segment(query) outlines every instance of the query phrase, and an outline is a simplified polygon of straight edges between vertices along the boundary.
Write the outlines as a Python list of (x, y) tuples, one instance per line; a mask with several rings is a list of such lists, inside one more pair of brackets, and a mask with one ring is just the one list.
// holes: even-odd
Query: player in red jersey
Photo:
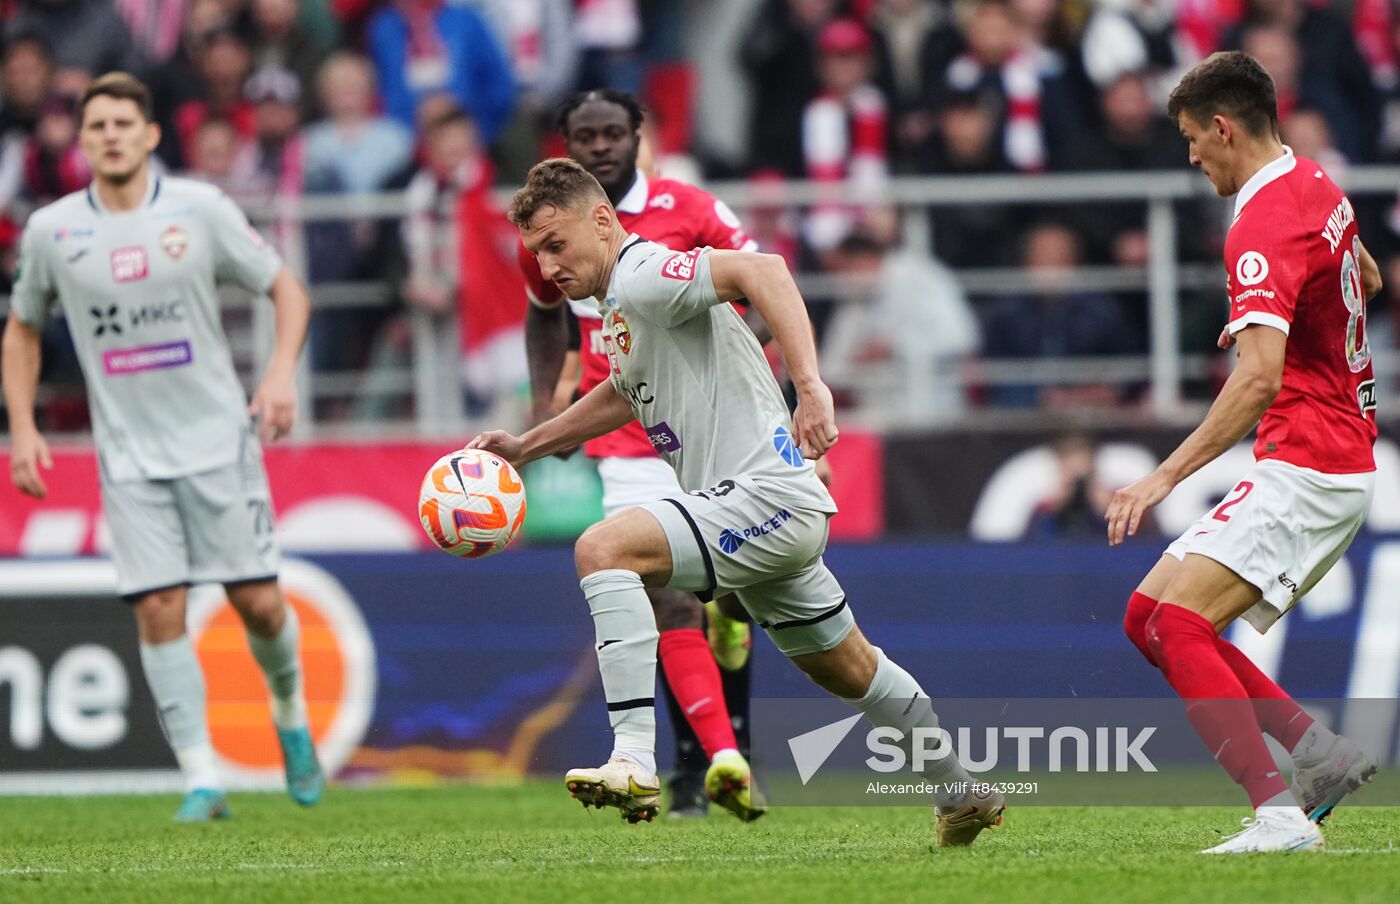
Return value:
[[(719, 670), (704, 634), (705, 610), (694, 594), (663, 588), (648, 588), (660, 633), (659, 650), (677, 748), (677, 775), (671, 780), (671, 815), (703, 815), (708, 790), (713, 798), (722, 780), (731, 752), (746, 749), (749, 688), (748, 625), (729, 621), (711, 604), (711, 620), (725, 623), (743, 639), (730, 645), (740, 654)], [(729, 207), (699, 188), (672, 180), (648, 178), (637, 166), (643, 111), (636, 99), (626, 93), (603, 90), (578, 94), (561, 107), (557, 125), (570, 153), (602, 184), (625, 230), (680, 251), (705, 246), (747, 252), (756, 248)], [(580, 395), (608, 379), (609, 370), (601, 319), (594, 303), (568, 301), (558, 286), (542, 277), (536, 258), (521, 245), (519, 259), (532, 303), (526, 321), (527, 350), (537, 420), (547, 418), (568, 346), (568, 315), (571, 310), (579, 326)], [(641, 425), (634, 420), (621, 429), (585, 443), (583, 452), (596, 460), (603, 485), (605, 515), (681, 492), (673, 471), (657, 454)], [(723, 797), (740, 818), (748, 821), (763, 813), (745, 797)]]
[[(1243, 831), (1204, 853), (1305, 850), (1322, 846), (1318, 824), (1344, 796), (1376, 771), (1358, 747), (1317, 723), (1220, 633), (1239, 616), (1263, 633), (1323, 576), (1344, 552), (1366, 518), (1374, 484), (1375, 388), (1366, 333), (1365, 302), (1382, 288), (1379, 269), (1359, 240), (1351, 203), (1315, 162), (1296, 156), (1280, 142), (1274, 81), (1256, 61), (1240, 52), (1216, 53), (1185, 75), (1171, 96), (1167, 110), (1190, 145), (1190, 161), (1204, 172), (1221, 196), (1237, 195), (1225, 249), (1229, 318), (1217, 344), (1237, 348), (1238, 364), (1202, 423), (1151, 475), (1115, 493), (1106, 516), (1112, 546), (1135, 532), (1145, 511), (1165, 498), (1180, 481), (1239, 442), (1257, 422), (1256, 464), (1221, 502), (1171, 544), (1131, 597), (1124, 623), (1129, 638), (1184, 699), (1193, 725), (1221, 765), (1248, 793), (1257, 813)], [(1291, 752), (1293, 791), (1285, 784), (1262, 738), (1265, 731)]]

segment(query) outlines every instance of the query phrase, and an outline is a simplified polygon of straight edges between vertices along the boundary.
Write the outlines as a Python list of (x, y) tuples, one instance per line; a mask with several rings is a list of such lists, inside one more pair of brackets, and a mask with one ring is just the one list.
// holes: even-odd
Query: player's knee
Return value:
[(1155, 663), (1160, 664), (1166, 662), (1166, 654), (1170, 641), (1169, 619), (1164, 616), (1165, 607), (1158, 605), (1146, 619), (1143, 628), (1143, 634), (1147, 653)]
[(261, 581), (228, 588), (230, 601), (239, 614), (248, 630), (265, 637), (275, 636), (280, 630), (285, 620), (285, 605), (280, 589), (275, 581)]
[(132, 608), (137, 620), (139, 634), (142, 641), (148, 644), (164, 643), (177, 639), (185, 633), (185, 588), (177, 587), (148, 593), (143, 595), (133, 603)]
[(601, 570), (626, 567), (625, 552), (619, 539), (606, 521), (588, 527), (575, 543), (575, 562), (578, 575), (582, 578)]
[(693, 594), (666, 588), (652, 588), (647, 591), (653, 607), (658, 629), (663, 632), (673, 630), (703, 628), (703, 606)]
[(1134, 593), (1129, 602), (1123, 620), (1123, 630), (1130, 641), (1153, 666), (1157, 665), (1157, 661), (1149, 645), (1146, 634), (1147, 622), (1156, 608), (1155, 601), (1139, 593)]

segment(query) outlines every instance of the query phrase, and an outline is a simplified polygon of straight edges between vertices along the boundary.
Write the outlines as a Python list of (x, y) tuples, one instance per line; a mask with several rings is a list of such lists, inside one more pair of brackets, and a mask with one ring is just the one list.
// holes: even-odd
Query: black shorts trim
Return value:
[(847, 607), (847, 601), (844, 597), (839, 604), (824, 612), (809, 618), (773, 623), (759, 623), (759, 627), (769, 630), (779, 630), (816, 624), (836, 616)]
[(713, 562), (711, 555), (700, 531), (693, 517), (680, 502), (672, 498), (666, 498), (662, 500), (675, 506), (690, 528), (701, 553), (707, 580), (707, 586), (705, 590), (696, 592), (697, 596), (704, 602), (708, 602), (713, 597), (717, 584)]
[(279, 575), (275, 573), (268, 575), (231, 579), (230, 580), (210, 581), (207, 583), (217, 583), (222, 585), (226, 588), (240, 586), (255, 583), (268, 582), (272, 582), (276, 583), (279, 579)]
[(646, 698), (638, 698), (630, 700), (617, 702), (608, 702), (607, 707), (609, 712), (623, 711), (638, 708), (655, 706), (654, 696)]
[(120, 601), (128, 605), (134, 605), (147, 595), (173, 589), (180, 587), (187, 588), (191, 586), (191, 581), (182, 581), (143, 589), (129, 593), (120, 595)]

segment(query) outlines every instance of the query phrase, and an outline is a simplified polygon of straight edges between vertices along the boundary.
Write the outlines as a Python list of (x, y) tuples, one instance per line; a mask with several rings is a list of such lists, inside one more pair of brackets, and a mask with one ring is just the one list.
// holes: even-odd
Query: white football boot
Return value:
[(1357, 790), (1372, 779), (1377, 770), (1358, 746), (1348, 738), (1338, 735), (1325, 745), (1320, 741), (1299, 752), (1294, 761), (1291, 791), (1311, 821), (1320, 824), (1347, 794)]
[(1296, 807), (1269, 807), (1260, 807), (1254, 818), (1246, 818), (1241, 821), (1243, 830), (1225, 839), (1217, 846), (1201, 851), (1204, 854), (1232, 854), (1318, 850), (1324, 847), (1323, 837), (1317, 825), (1312, 822)]
[(598, 809), (608, 806), (618, 807), (626, 821), (633, 824), (643, 821), (651, 821), (657, 816), (660, 793), (660, 782), (658, 777), (631, 759), (623, 756), (616, 756), (600, 767), (571, 769), (565, 776), (565, 783), (572, 796), (582, 802), (585, 808), (591, 806)]

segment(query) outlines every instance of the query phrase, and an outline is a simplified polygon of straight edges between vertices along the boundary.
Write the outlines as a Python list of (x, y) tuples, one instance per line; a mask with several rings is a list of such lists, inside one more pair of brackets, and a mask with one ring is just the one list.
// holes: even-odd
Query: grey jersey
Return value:
[(279, 257), (254, 230), (234, 203), (217, 188), (191, 180), (151, 176), (147, 198), (134, 210), (115, 212), (103, 208), (94, 188), (71, 194), (35, 212), (26, 223), (21, 245), (20, 268), (11, 300), (12, 311), (25, 323), (39, 328), (57, 303), (65, 314), (87, 385), (96, 443), (105, 474), (115, 480), (176, 478), (220, 467), (238, 459), (240, 431), (247, 426), (246, 397), (236, 376), (219, 313), (217, 283), (232, 282), (258, 294), (267, 290), (282, 266)]
[(656, 450), (675, 470), (681, 487), (688, 491), (709, 489), (729, 478), (747, 476), (780, 492), (795, 506), (828, 513), (837, 511), (833, 500), (793, 441), (790, 416), (778, 385), (755, 337), (734, 308), (717, 298), (710, 273), (710, 248), (678, 252), (632, 235), (623, 246), (600, 309), (613, 386), (628, 400)]

